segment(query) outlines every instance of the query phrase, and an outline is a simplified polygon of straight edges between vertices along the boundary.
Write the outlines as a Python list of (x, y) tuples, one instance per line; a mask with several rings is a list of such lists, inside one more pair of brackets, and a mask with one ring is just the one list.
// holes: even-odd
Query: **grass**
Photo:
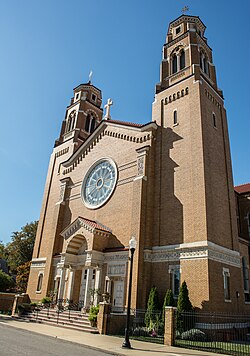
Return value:
[(176, 341), (175, 339), (175, 346), (196, 349), (214, 352), (224, 354), (228, 354), (240, 356), (249, 356), (250, 354), (250, 344), (239, 343), (227, 342), (218, 342), (216, 341), (206, 342), (190, 341), (177, 339)]

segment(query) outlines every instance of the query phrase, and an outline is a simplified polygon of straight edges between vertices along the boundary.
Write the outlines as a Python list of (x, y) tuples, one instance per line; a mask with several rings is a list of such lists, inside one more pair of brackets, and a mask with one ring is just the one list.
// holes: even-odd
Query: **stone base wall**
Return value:
[(12, 308), (14, 301), (15, 297), (15, 293), (0, 293), (0, 311), (2, 311), (7, 312), (12, 310)]

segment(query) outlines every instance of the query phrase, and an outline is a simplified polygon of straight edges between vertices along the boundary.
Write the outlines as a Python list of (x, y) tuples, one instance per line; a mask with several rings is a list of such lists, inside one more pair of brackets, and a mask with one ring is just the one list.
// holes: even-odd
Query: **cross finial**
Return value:
[(93, 73), (91, 69), (90, 71), (89, 76), (89, 82), (91, 83)]
[(189, 11), (189, 7), (187, 6), (186, 6), (182, 8), (182, 13), (184, 14)]
[(111, 119), (110, 110), (111, 105), (113, 105), (113, 103), (112, 99), (109, 98), (107, 101), (107, 104), (103, 107), (106, 109), (106, 113), (104, 117), (104, 120), (109, 120)]

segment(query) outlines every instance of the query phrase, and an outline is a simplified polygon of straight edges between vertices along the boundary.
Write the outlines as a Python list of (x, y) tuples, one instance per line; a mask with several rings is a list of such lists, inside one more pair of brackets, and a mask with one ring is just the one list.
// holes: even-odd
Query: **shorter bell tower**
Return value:
[(91, 84), (91, 80), (87, 83), (78, 85), (74, 90), (74, 96), (71, 100), (70, 105), (67, 107), (64, 121), (63, 121), (59, 138), (55, 141), (55, 147), (71, 139), (75, 145), (75, 149), (83, 142), (87, 139), (87, 138), (95, 129), (97, 125), (101, 122), (103, 114), (103, 109), (101, 108), (102, 100), (102, 95), (100, 90)]

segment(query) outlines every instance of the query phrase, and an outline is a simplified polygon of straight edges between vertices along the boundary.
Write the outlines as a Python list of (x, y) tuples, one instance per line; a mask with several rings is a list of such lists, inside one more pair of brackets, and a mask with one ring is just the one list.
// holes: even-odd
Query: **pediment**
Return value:
[[(115, 120), (103, 120), (93, 133), (89, 137), (68, 160), (62, 163), (62, 167), (63, 169), (62, 174), (64, 175), (69, 173), (75, 169), (78, 165), (84, 158), (98, 143), (104, 136), (108, 136), (111, 138), (119, 138), (117, 139), (138, 143), (142, 143), (154, 139), (154, 133), (157, 129), (157, 123), (153, 122), (143, 125), (117, 121)], [(116, 129), (119, 128), (119, 130)]]
[(65, 240), (69, 239), (71, 237), (81, 231), (82, 231), (82, 228), (87, 231), (99, 235), (97, 234), (104, 236), (109, 236), (112, 234), (112, 230), (96, 221), (88, 219), (81, 217), (79, 217), (75, 220), (63, 230), (60, 234)]

